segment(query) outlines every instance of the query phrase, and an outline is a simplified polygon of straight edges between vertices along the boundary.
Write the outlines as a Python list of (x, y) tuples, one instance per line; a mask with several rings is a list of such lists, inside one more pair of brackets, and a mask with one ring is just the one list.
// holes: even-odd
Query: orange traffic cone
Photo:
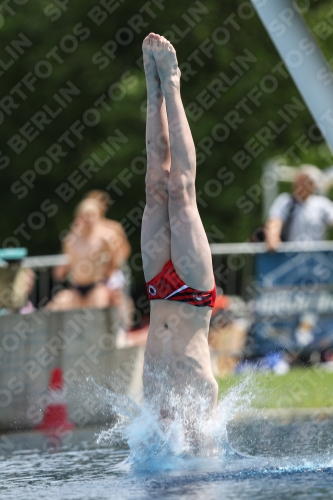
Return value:
[(49, 386), (49, 390), (50, 402), (46, 405), (42, 422), (36, 426), (36, 430), (60, 433), (75, 427), (74, 423), (68, 419), (67, 404), (65, 400), (65, 395), (63, 377), (63, 373), (61, 368), (52, 369)]

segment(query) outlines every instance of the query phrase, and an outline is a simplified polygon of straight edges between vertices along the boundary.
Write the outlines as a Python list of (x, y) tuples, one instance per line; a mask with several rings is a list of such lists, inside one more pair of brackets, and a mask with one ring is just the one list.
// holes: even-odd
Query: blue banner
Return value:
[(304, 252), (302, 253), (269, 253), (257, 255), (255, 264), (256, 280), (256, 294), (253, 301), (255, 320), (252, 330), (252, 351), (254, 355), (265, 355), (269, 353), (284, 350), (294, 353), (317, 351), (325, 351), (333, 346), (333, 252)]

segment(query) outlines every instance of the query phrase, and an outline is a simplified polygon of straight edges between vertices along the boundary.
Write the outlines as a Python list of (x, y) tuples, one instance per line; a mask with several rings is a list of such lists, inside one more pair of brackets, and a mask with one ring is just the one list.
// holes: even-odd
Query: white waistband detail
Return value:
[(175, 291), (171, 293), (171, 294), (164, 298), (164, 300), (167, 300), (168, 299), (175, 294), (189, 287), (186, 285), (184, 285)]

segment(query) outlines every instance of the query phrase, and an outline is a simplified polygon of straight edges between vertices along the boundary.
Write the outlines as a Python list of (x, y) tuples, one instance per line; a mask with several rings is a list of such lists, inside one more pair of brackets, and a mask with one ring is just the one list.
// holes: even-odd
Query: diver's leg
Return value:
[[(211, 254), (209, 245), (196, 204), (195, 180), (196, 166), (196, 155), (193, 140), (180, 95), (180, 74), (174, 48), (164, 37), (154, 39), (153, 49), (157, 67), (166, 104), (170, 140), (171, 166), (168, 182), (169, 204), (169, 215), (171, 231), (171, 258), (177, 273), (188, 286), (200, 290), (207, 291), (212, 289), (214, 285), (214, 279)], [(183, 395), (185, 386), (194, 388), (197, 393), (205, 396), (207, 404), (208, 415), (217, 404), (217, 384), (212, 373), (208, 343), (205, 326), (201, 334), (199, 329), (196, 340), (192, 338), (191, 345), (195, 346), (190, 357), (202, 369), (190, 371), (190, 379), (186, 373), (179, 378), (178, 393)], [(205, 313), (205, 320), (208, 327), (211, 309), (207, 307)], [(181, 355), (186, 360), (190, 351), (186, 346), (186, 356), (181, 349)], [(190, 423), (191, 418), (184, 418)], [(201, 409), (197, 407), (199, 414)]]
[(180, 93), (180, 73), (174, 48), (165, 38), (160, 36), (154, 38), (153, 49), (157, 67), (166, 104), (170, 140), (171, 166), (168, 182), (169, 204), (169, 216), (171, 228), (171, 258), (177, 273), (188, 286), (204, 291), (211, 290), (214, 285), (211, 254), (209, 245), (196, 204), (195, 178), (196, 170), (196, 154), (191, 132), (185, 113)]
[(158, 35), (150, 34), (145, 39), (143, 43), (143, 55), (147, 89), (147, 111), (146, 134), (147, 163), (146, 184), (146, 205), (142, 221), (141, 246), (144, 271), (146, 281), (149, 281), (156, 276), (171, 257), (170, 244), (170, 229), (168, 211), (168, 199), (167, 184), (171, 163), (169, 137), (165, 100), (162, 92), (152, 49), (153, 38)]

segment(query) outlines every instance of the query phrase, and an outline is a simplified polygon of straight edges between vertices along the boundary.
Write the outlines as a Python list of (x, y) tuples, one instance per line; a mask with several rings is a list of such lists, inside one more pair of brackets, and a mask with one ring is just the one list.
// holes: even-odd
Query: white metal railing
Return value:
[[(0, 268), (6, 268), (13, 262), (18, 263), (23, 268), (29, 268), (35, 271), (35, 285), (31, 293), (31, 298), (34, 304), (38, 307), (44, 307), (55, 284), (59, 285), (59, 282), (52, 277), (52, 268), (61, 265), (67, 265), (70, 261), (69, 256), (64, 254), (41, 256), (26, 256), (27, 250), (22, 248), (23, 249), (8, 249), (0, 250)], [(125, 285), (125, 294), (130, 296), (131, 292), (132, 277), (131, 268), (126, 262), (122, 269), (125, 275), (126, 280)]]
[(63, 265), (69, 263), (69, 257), (63, 254), (44, 256), (37, 256), (31, 257), (27, 256), (27, 249), (23, 248), (10, 248), (8, 249), (0, 249), (0, 267), (7, 267), (11, 262), (15, 261), (20, 263), (21, 267), (35, 269), (40, 269), (48, 267), (54, 267), (58, 265)]
[[(244, 243), (215, 243), (210, 245), (212, 255), (222, 255), (237, 254), (242, 255), (247, 254), (251, 254), (251, 255), (268, 252), (266, 243), (258, 243), (246, 242)], [(333, 241), (311, 241), (307, 242), (283, 242), (275, 252), (291, 253), (312, 252), (333, 251)]]
[(58, 255), (42, 256), (30, 257), (25, 257), (21, 263), (21, 267), (35, 269), (42, 269), (48, 267), (54, 267), (60, 265), (65, 265), (69, 263), (69, 257), (64, 254)]
[[(210, 245), (211, 251), (214, 258), (214, 268), (218, 285), (229, 295), (239, 294), (245, 298), (247, 286), (254, 280), (253, 257), (257, 254), (267, 253), (267, 247), (265, 243), (261, 243), (243, 242), (244, 243), (214, 243)], [(66, 265), (69, 261), (68, 255), (60, 254), (61, 255), (37, 256), (21, 256), (21, 266), (25, 268), (32, 268), (36, 273), (36, 285), (33, 293), (34, 297), (34, 302), (38, 304), (40, 298), (48, 295), (54, 281), (52, 277), (51, 268), (60, 265)], [(281, 244), (277, 251), (278, 253), (283, 252), (291, 253), (314, 252), (333, 251), (333, 241), (314, 241), (310, 242), (286, 242)], [(130, 267), (126, 265), (126, 278), (128, 294), (130, 293), (131, 273)], [(6, 266), (7, 262), (1, 259), (2, 255), (0, 253), (0, 266)], [(239, 255), (239, 262), (231, 261)]]

